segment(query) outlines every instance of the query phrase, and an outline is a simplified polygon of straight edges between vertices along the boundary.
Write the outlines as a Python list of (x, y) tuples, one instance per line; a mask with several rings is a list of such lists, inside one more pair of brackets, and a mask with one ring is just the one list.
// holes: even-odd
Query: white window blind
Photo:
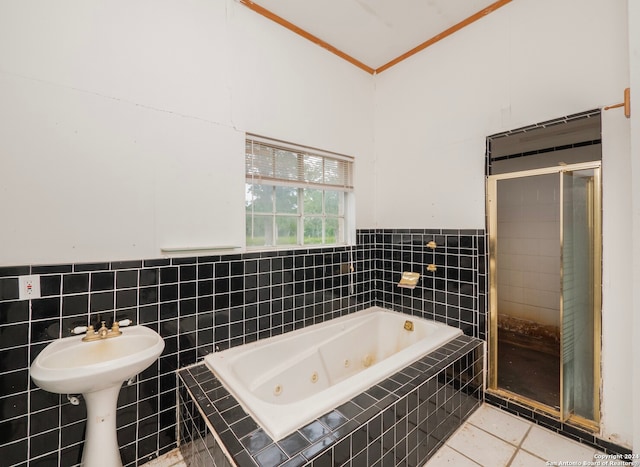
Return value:
[(265, 138), (247, 134), (246, 141), (246, 181), (253, 184), (261, 184), (315, 188), (335, 189), (348, 192), (353, 190), (353, 158), (301, 146), (292, 145), (275, 140), (269, 140)]

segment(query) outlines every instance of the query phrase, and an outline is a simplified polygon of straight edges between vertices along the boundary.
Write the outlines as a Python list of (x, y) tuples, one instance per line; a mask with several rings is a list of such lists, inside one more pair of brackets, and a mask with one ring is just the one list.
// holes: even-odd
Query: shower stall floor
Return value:
[(525, 336), (520, 336), (513, 333), (505, 333), (501, 331), (498, 340), (498, 387), (541, 403), (559, 409), (560, 397), (560, 365), (559, 348), (554, 344), (535, 342)]

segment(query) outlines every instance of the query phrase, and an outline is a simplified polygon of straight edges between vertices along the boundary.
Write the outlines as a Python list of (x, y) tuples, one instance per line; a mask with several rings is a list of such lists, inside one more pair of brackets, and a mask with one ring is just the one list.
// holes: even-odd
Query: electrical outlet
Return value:
[(26, 275), (24, 276), (19, 276), (19, 299), (22, 300), (32, 299), (41, 297), (40, 280), (40, 275)]

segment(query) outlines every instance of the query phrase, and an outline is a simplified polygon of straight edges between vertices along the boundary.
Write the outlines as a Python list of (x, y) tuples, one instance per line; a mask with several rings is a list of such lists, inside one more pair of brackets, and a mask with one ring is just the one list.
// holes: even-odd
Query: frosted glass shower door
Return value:
[(596, 341), (599, 336), (596, 302), (599, 296), (593, 292), (600, 289), (600, 269), (597, 239), (599, 239), (599, 215), (598, 190), (599, 168), (572, 171), (564, 171), (561, 175), (562, 209), (562, 337), (561, 341), (562, 349), (562, 403), (561, 407), (563, 420), (575, 416), (595, 421), (597, 412), (597, 392), (594, 388), (598, 378), (596, 364), (600, 362), (596, 353), (599, 346)]
[(547, 406), (559, 409), (561, 396), (560, 371), (560, 258), (560, 186), (558, 173), (538, 174), (498, 180), (496, 186), (497, 250), (496, 273), (498, 348), (498, 387), (523, 396)]
[(601, 173), (598, 161), (494, 175), (487, 179), (490, 281), (489, 390), (515, 399), (544, 412), (551, 413), (562, 421), (570, 421), (588, 429), (597, 429), (600, 418), (601, 267), (602, 263), (601, 226)]

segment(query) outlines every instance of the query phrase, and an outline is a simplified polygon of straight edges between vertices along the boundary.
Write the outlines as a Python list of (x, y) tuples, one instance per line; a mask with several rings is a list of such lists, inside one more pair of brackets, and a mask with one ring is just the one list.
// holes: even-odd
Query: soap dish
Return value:
[(400, 282), (398, 283), (398, 287), (414, 289), (417, 284), (420, 274), (413, 272), (403, 272)]

